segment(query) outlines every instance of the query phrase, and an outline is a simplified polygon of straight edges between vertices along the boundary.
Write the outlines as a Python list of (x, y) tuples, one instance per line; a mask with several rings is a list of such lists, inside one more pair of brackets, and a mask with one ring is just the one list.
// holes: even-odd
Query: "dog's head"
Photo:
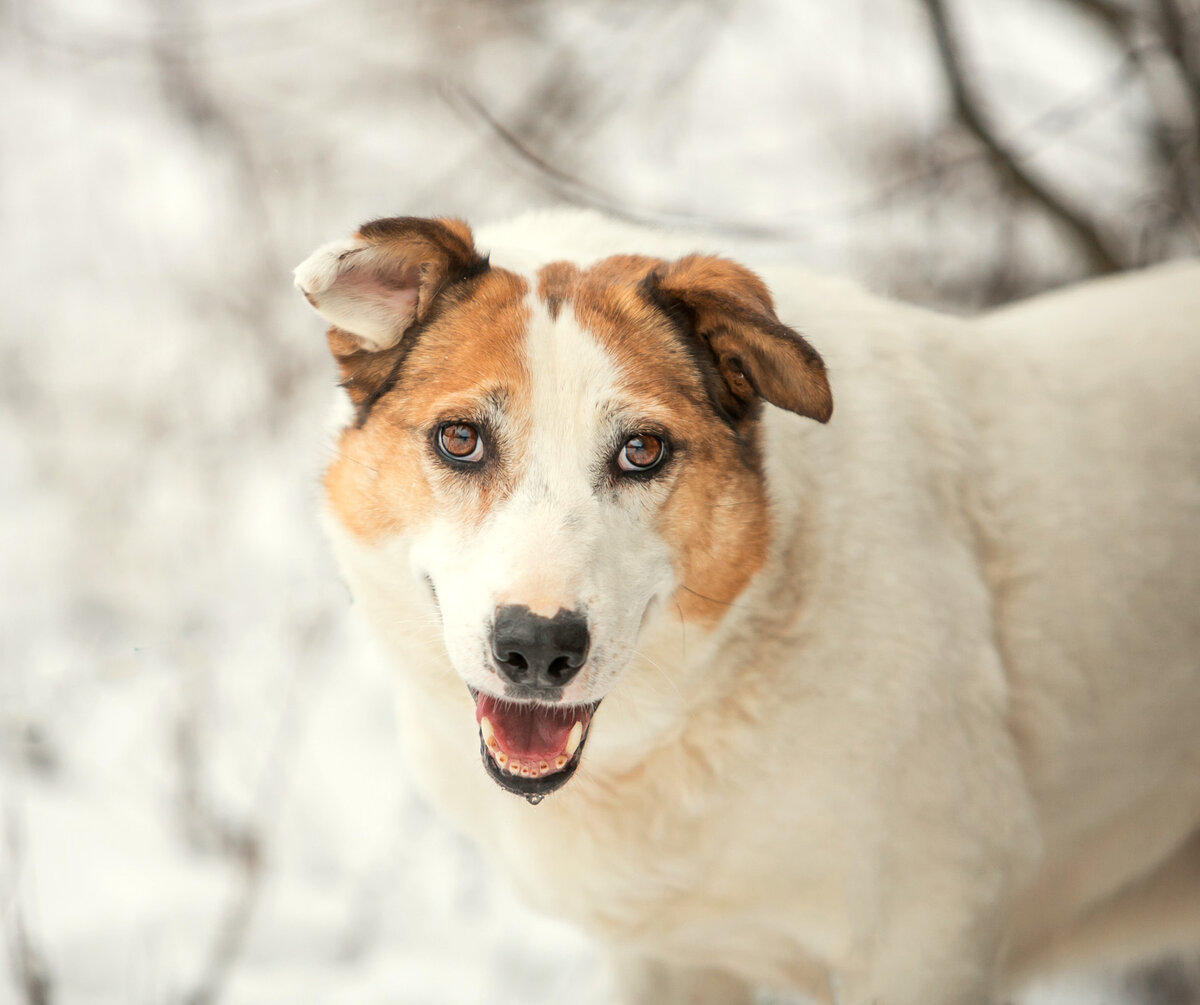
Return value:
[(400, 218), (370, 222), (349, 240), (322, 247), (296, 270), (296, 285), (331, 326), (327, 337), (355, 411), (324, 480), (331, 512), (358, 544), (388, 556), (439, 612), (449, 660), (474, 697), (484, 765), (500, 786), (534, 799), (561, 786), (576, 770), (594, 711), (629, 664), (648, 613), (656, 605), (670, 605), (680, 618), (713, 624), (764, 562), (769, 530), (758, 435), (762, 401), (826, 422), (833, 406), (821, 358), (801, 337), (778, 321), (766, 286), (750, 271), (722, 258), (691, 256), (671, 262), (632, 255), (606, 258), (585, 268), (560, 260), (524, 276), (492, 265), (474, 249), (472, 232), (459, 221)]

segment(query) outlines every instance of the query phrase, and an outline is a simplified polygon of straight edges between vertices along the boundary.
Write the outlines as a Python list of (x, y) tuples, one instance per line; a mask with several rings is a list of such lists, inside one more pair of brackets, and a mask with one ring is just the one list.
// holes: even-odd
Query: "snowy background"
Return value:
[[(567, 929), (527, 915), (482, 867), (475, 851), (414, 794), (398, 757), (387, 670), (357, 626), (315, 520), (332, 371), (318, 322), (290, 287), (290, 269), (314, 247), (377, 215), (452, 213), (477, 223), (528, 208), (578, 201), (636, 218), (722, 233), (723, 245), (794, 258), (916, 300), (966, 311), (1102, 269), (1197, 252), (1200, 97), (1195, 0), (1151, 2), (1148, 12), (1110, 0), (894, 0), (580, 0), (0, 0), (0, 325), (0, 1000), (0, 1004), (321, 1003), (410, 1005), (602, 1003), (607, 989), (595, 952)], [(1030, 1003), (1192, 1001), (1173, 969), (1131, 979), (1104, 975), (1040, 990)], [(957, 62), (936, 46), (938, 12), (946, 14)]]

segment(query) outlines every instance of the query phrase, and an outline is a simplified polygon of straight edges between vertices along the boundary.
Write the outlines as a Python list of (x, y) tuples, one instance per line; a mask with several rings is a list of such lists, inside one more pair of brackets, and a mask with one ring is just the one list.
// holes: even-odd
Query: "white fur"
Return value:
[[(614, 947), (629, 1002), (750, 1002), (752, 984), (791, 988), (840, 1005), (994, 1003), (1011, 981), (1065, 963), (1200, 944), (1200, 359), (1200, 267), (1192, 262), (1082, 286), (970, 321), (937, 316), (790, 269), (762, 269), (784, 321), (802, 331), (827, 360), (837, 411), (827, 427), (769, 408), (764, 417), (774, 533), (770, 559), (712, 632), (685, 626), (661, 603), (638, 634), (642, 609), (672, 586), (637, 513), (593, 497), (585, 470), (603, 428), (612, 367), (588, 336), (538, 313), (530, 337), (536, 408), (563, 423), (559, 440), (540, 427), (520, 487), (471, 542), (446, 526), (370, 549), (334, 525), (333, 534), (356, 596), (397, 659), (405, 734), (415, 775), (537, 906), (577, 922)], [(606, 672), (579, 684), (576, 701), (608, 691), (576, 778), (536, 807), (499, 790), (481, 768), (472, 705), (459, 677), (485, 684), (476, 618), (519, 578), (534, 575), (551, 603), (588, 603), (615, 646)], [(576, 213), (529, 218), (479, 235), (493, 262), (592, 258), (611, 253), (685, 254), (697, 245)], [(417, 571), (440, 578), (463, 604), (463, 625), (446, 625), (450, 667)]]

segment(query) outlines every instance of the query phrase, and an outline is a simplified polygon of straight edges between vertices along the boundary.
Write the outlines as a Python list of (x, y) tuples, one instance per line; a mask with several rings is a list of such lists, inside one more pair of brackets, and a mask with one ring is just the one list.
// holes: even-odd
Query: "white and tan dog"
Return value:
[(1098, 282), (964, 322), (891, 302), (788, 268), (751, 271), (721, 258), (687, 254), (689, 242), (572, 212), (535, 216), (479, 235), (455, 220), (383, 219), (317, 252), (296, 270), (297, 284), (322, 317), (353, 408), (324, 481), (332, 530), (352, 591), (397, 662), (409, 765), (426, 788), (506, 870), (534, 906), (575, 921), (613, 947), (628, 1002), (750, 1002), (754, 985), (799, 990), (823, 1002), (928, 1005), (993, 1002), (1015, 981), (1057, 965), (1200, 945), (1200, 267), (1193, 262)]

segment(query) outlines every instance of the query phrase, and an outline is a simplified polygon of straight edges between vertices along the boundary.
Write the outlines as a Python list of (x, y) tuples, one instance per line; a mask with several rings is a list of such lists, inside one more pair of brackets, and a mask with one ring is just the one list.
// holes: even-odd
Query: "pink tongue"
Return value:
[(576, 721), (582, 721), (586, 727), (589, 716), (585, 707), (551, 707), (526, 704), (516, 704), (481, 693), (477, 698), (476, 719), (488, 718), (493, 729), (498, 746), (506, 754), (517, 759), (534, 758), (548, 760), (563, 752), (571, 729)]

